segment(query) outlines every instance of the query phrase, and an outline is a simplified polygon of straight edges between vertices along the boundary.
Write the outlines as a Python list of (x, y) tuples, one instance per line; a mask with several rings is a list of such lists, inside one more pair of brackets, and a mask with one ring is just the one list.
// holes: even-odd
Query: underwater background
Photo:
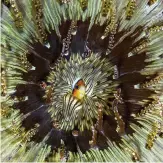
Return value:
[(2, 0), (1, 7), (1, 158), (2, 162), (123, 162), (134, 162), (138, 161), (145, 162), (149, 161), (156, 162), (163, 162), (163, 99), (163, 0)]

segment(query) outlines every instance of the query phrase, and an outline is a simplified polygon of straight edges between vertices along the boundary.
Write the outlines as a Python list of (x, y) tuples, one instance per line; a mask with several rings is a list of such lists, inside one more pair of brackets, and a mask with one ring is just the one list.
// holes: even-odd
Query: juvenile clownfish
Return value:
[(72, 95), (76, 98), (80, 100), (83, 99), (84, 95), (85, 97), (85, 92), (86, 90), (84, 81), (81, 79), (77, 80), (77, 81), (74, 86), (73, 88)]

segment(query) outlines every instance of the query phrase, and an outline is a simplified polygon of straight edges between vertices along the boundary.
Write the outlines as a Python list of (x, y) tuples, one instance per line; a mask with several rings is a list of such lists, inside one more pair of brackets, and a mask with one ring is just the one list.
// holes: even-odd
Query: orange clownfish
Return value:
[(77, 82), (75, 82), (73, 89), (72, 95), (76, 98), (80, 100), (85, 96), (85, 93), (86, 89), (84, 81), (82, 79), (78, 79)]

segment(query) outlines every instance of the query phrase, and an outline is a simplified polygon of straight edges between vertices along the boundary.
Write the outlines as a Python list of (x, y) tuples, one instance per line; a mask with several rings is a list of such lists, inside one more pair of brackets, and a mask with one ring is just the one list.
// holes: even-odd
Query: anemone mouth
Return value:
[(93, 161), (98, 162), (111, 161), (115, 162), (148, 161), (163, 161), (161, 150), (163, 145), (162, 136), (163, 131), (162, 110), (163, 96), (162, 92), (163, 76), (162, 70), (163, 66), (162, 43), (163, 39), (162, 16), (163, 3), (162, 0), (147, 0), (143, 1), (139, 0), (123, 0), (120, 2), (116, 0), (47, 0), (4, 0), (2, 6), (2, 39), (1, 43), (2, 51), (2, 109), (1, 113), (2, 117), (2, 160), (5, 162), (11, 161), (18, 162), (76, 162), (80, 161), (84, 162)]

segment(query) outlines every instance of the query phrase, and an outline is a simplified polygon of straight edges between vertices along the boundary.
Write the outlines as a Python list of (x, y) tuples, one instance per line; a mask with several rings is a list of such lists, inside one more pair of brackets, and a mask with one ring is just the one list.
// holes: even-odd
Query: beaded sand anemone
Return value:
[(163, 0), (128, 0), (3, 0), (1, 7), (1, 52), (2, 52), (1, 63), (1, 158), (3, 162), (79, 162), (107, 162), (112, 161), (116, 162), (149, 161), (163, 161), (162, 151), (163, 149), (163, 117), (163, 45)]

